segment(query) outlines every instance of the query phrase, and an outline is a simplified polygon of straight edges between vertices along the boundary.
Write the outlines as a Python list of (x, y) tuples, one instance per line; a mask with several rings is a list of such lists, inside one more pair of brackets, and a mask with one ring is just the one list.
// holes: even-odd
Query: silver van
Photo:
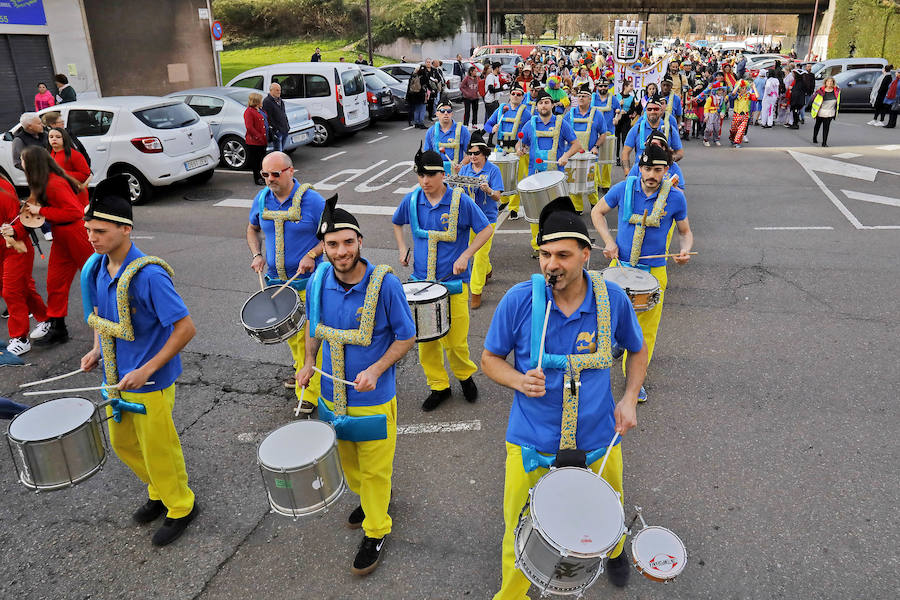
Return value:
[(883, 69), (888, 63), (886, 59), (882, 58), (839, 58), (835, 59), (830, 59), (817, 63), (811, 68), (811, 72), (815, 77), (816, 80), (822, 80), (848, 70), (871, 69)]

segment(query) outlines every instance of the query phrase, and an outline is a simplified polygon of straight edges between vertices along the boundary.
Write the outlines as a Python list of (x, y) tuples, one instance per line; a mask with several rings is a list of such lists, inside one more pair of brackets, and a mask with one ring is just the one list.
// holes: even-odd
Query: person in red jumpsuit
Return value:
[(20, 204), (14, 186), (0, 175), (0, 231), (4, 243), (0, 243), (0, 293), (6, 303), (9, 314), (8, 326), (9, 340), (6, 350), (18, 356), (32, 349), (28, 339), (29, 323), (29, 313), (34, 315), (39, 324), (35, 331), (48, 330), (46, 307), (36, 288), (32, 273), (34, 257), (34, 249), (26, 229), (18, 219)]
[(51, 324), (45, 336), (35, 339), (35, 345), (46, 346), (68, 342), (68, 333), (65, 320), (67, 314), (69, 292), (73, 277), (93, 252), (83, 224), (84, 207), (77, 195), (80, 191), (81, 183), (64, 172), (45, 149), (38, 147), (30, 147), (22, 151), (22, 161), (30, 191), (29, 201), (23, 209), (33, 214), (40, 214), (52, 225), (54, 237), (48, 264), (47, 285), (47, 315)]
[(91, 175), (91, 170), (83, 154), (73, 147), (71, 138), (66, 130), (60, 127), (53, 127), (48, 132), (48, 139), (51, 155), (56, 163), (69, 175), (81, 184), (81, 190), (77, 195), (84, 208), (89, 202), (87, 183), (88, 179)]

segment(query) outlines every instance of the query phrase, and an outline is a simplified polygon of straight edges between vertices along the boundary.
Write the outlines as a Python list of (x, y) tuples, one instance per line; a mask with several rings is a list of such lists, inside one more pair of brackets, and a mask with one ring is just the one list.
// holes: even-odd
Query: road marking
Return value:
[(896, 198), (870, 194), (849, 190), (841, 190), (848, 198), (861, 201), (873, 203), (900, 207), (900, 199)]
[[(814, 169), (839, 174), (847, 167), (851, 168), (847, 174), (847, 176), (874, 181), (878, 171), (861, 165), (852, 165), (829, 159), (810, 155), (788, 150), (789, 154), (796, 160), (833, 204), (856, 229), (867, 229), (825, 185), (815, 173)], [(867, 176), (859, 176), (864, 174)]]
[(250, 174), (250, 171), (245, 171), (221, 168), (217, 168), (213, 170), (215, 173), (232, 174), (236, 174), (245, 175)]
[(837, 154), (833, 155), (834, 158), (847, 159), (848, 159), (856, 158), (864, 155), (856, 153), (848, 152), (843, 152), (845, 153)]
[(495, 230), (494, 235), (518, 234), (531, 234), (530, 229), (516, 229), (510, 230)]
[[(393, 216), (397, 206), (364, 205), (342, 204), (342, 207), (354, 214), (365, 215), (370, 215)], [(253, 205), (254, 199), (240, 198), (229, 198), (214, 204), (215, 207), (238, 208), (249, 209)]]
[(773, 227), (754, 227), (754, 230), (763, 231), (782, 231), (805, 230), (833, 230), (834, 228), (830, 226), (775, 226)]
[(153, 236), (132, 235), (131, 238), (133, 240), (150, 240), (155, 239), (154, 236)]
[(397, 431), (398, 434), (446, 433), (449, 432), (472, 431), (481, 431), (481, 420), (471, 420), (473, 421), (447, 422), (428, 423), (398, 426)]
[[(354, 191), (361, 193), (367, 193), (377, 191), (395, 183), (401, 179), (408, 177), (411, 175), (414, 162), (410, 161), (401, 161), (377, 173), (355, 187)], [(371, 185), (372, 182), (384, 176), (396, 168), (400, 169), (392, 178), (381, 184)], [(394, 193), (398, 193), (395, 189)]]
[(415, 128), (415, 125), (413, 125), (402, 129), (402, 131), (407, 131), (412, 129)]
[(370, 144), (378, 142), (389, 138), (391, 136), (381, 136), (367, 142), (366, 143), (366, 144)]
[[(363, 169), (344, 169), (333, 174), (313, 184), (314, 189), (318, 191), (333, 191), (345, 184), (353, 181), (367, 172), (377, 168), (388, 161), (386, 160), (380, 160), (375, 163)], [(342, 176), (347, 176), (344, 180), (337, 183), (328, 183), (328, 182)]]
[(253, 203), (253, 199), (239, 198), (228, 198), (219, 202), (218, 202), (213, 205), (215, 207), (244, 208), (250, 208)]
[(340, 151), (338, 152), (333, 154), (326, 157), (321, 158), (320, 160), (323, 161), (327, 161), (331, 159), (342, 155), (346, 153), (348, 151)]
[(880, 150), (893, 151), (899, 149), (900, 149), (900, 145), (899, 145), (891, 144), (893, 145), (887, 145), (878, 147), (876, 148)]

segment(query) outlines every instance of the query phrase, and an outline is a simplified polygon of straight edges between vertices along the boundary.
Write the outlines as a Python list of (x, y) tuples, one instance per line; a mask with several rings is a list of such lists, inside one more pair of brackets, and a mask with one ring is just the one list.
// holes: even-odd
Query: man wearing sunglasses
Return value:
[[(597, 155), (601, 146), (605, 143), (606, 134), (605, 123), (601, 114), (597, 108), (591, 106), (592, 100), (592, 93), (589, 83), (583, 83), (576, 89), (576, 105), (567, 113), (566, 118), (573, 129), (579, 142), (585, 150)], [(597, 203), (598, 197), (595, 186), (599, 171), (596, 162), (591, 168), (591, 175), (589, 179), (594, 191), (586, 195), (591, 206)], [(570, 194), (575, 210), (580, 213), (583, 209), (584, 194), (574, 194)]]
[(629, 131), (622, 149), (621, 158), (624, 175), (627, 177), (631, 169), (633, 156), (642, 154), (648, 137), (653, 131), (661, 131), (668, 141), (673, 154), (673, 161), (679, 161), (684, 155), (683, 147), (674, 117), (668, 122), (669, 130), (668, 135), (663, 131), (662, 120), (665, 103), (661, 97), (655, 95), (648, 99), (645, 108), (645, 113)]
[[(251, 255), (251, 270), (264, 274), (268, 285), (280, 285), (296, 274), (300, 275), (290, 284), (297, 292), (304, 303), (306, 284), (323, 255), (323, 244), (317, 237), (317, 229), (325, 204), (325, 199), (308, 184), (301, 185), (294, 177), (295, 172), (291, 159), (285, 153), (275, 151), (263, 158), (261, 174), (267, 185), (255, 196), (250, 212), (246, 236)], [(295, 374), (304, 366), (306, 339), (305, 325), (303, 329), (287, 340), (293, 359)], [(308, 414), (315, 408), (320, 394), (320, 377), (317, 373), (311, 380), (303, 397), (299, 411)], [(295, 390), (299, 401), (301, 390), (293, 377), (285, 382), (285, 386)], [(265, 254), (263, 254), (260, 230), (265, 234)], [(319, 353), (317, 360), (322, 361)]]
[(468, 146), (470, 138), (469, 129), (453, 119), (453, 107), (449, 101), (441, 101), (437, 108), (438, 122), (428, 129), (425, 135), (424, 149), (438, 152), (444, 161), (445, 173), (449, 175), (459, 170), (460, 166), (468, 162), (464, 155), (465, 150)]
[[(622, 106), (615, 94), (609, 94), (610, 80), (602, 76), (598, 81), (593, 95), (591, 104), (598, 108), (604, 123), (602, 131), (606, 132), (611, 137), (615, 132), (614, 118), (621, 110)], [(597, 183), (602, 193), (606, 193), (611, 185), (612, 164), (615, 160), (615, 145), (614, 140), (607, 140), (611, 143), (604, 144), (601, 148), (600, 157), (600, 176)]]
[[(490, 117), (485, 123), (484, 129), (489, 133), (488, 143), (490, 146), (492, 134), (497, 133), (497, 144), (509, 152), (514, 150), (519, 134), (526, 123), (530, 120), (532, 115), (528, 106), (524, 103), (525, 89), (517, 83), (510, 91), (509, 103), (501, 105)], [(516, 190), (505, 190), (510, 193), (503, 198), (509, 205), (509, 220), (515, 220), (519, 218), (518, 212), (520, 205), (520, 200)], [(520, 156), (517, 171), (519, 181), (528, 175), (528, 156)]]

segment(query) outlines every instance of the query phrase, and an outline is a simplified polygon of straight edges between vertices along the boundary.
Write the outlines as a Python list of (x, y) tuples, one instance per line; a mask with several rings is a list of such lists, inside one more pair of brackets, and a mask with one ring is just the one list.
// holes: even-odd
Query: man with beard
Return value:
[[(649, 144), (640, 158), (640, 178), (630, 176), (612, 187), (592, 210), (591, 219), (605, 246), (602, 253), (613, 261), (610, 265), (621, 264), (647, 271), (658, 280), (660, 288), (658, 303), (650, 310), (639, 313), (637, 317), (642, 329), (648, 352), (647, 363), (651, 360), (658, 330), (667, 282), (666, 258), (639, 259), (643, 256), (667, 254), (672, 227), (677, 227), (681, 245), (680, 254), (673, 259), (678, 265), (685, 264), (691, 259), (689, 253), (693, 244), (693, 236), (688, 222), (685, 195), (672, 184), (672, 178), (666, 178), (672, 160), (668, 150), (654, 144)], [(618, 206), (618, 230), (615, 238), (610, 234), (605, 215)], [(639, 402), (646, 402), (647, 394), (642, 385), (639, 395)]]
[(679, 161), (684, 155), (683, 145), (674, 119), (667, 120), (668, 134), (665, 130), (662, 119), (664, 107), (664, 103), (658, 95), (649, 99), (644, 109), (644, 114), (639, 120), (629, 131), (622, 149), (621, 160), (623, 169), (626, 177), (632, 166), (632, 155), (640, 155), (644, 150), (644, 144), (649, 134), (655, 131), (660, 131), (667, 139), (670, 147), (673, 151), (673, 161)]
[(437, 110), (438, 122), (426, 131), (424, 143), (424, 148), (439, 153), (443, 159), (446, 173), (451, 174), (468, 161), (464, 156), (469, 143), (470, 135), (469, 129), (453, 119), (453, 108), (449, 101), (444, 101), (439, 103)]
[[(395, 365), (415, 344), (415, 324), (400, 281), (387, 265), (373, 265), (361, 257), (362, 235), (357, 219), (347, 211), (336, 207), (337, 195), (326, 201), (317, 233), (329, 262), (320, 264), (307, 289), (309, 324), (304, 365), (297, 375), (298, 386), (306, 386), (311, 380), (318, 350), (323, 347), (322, 371), (337, 379), (322, 379), (319, 413), (321, 420), (335, 422), (341, 463), (349, 488), (360, 497), (360, 504), (348, 517), (347, 526), (353, 529), (362, 528), (365, 533), (350, 570), (357, 575), (366, 575), (377, 569), (386, 536), (391, 532), (392, 522), (388, 512), (397, 430), (397, 401), (395, 387)], [(353, 384), (349, 389), (343, 381), (349, 379)]]
[(666, 105), (663, 119), (664, 127), (664, 132), (667, 136), (669, 131), (665, 131), (671, 118), (674, 118), (677, 124), (677, 128), (679, 132), (683, 131), (682, 127), (683, 111), (680, 95), (675, 93), (672, 80), (668, 75), (661, 80), (660, 89), (660, 96), (665, 99)]
[[(497, 144), (509, 153), (514, 149), (520, 132), (525, 125), (531, 118), (531, 111), (524, 101), (526, 90), (517, 83), (511, 90), (509, 96), (509, 103), (501, 105), (485, 122), (484, 128), (489, 134), (489, 145), (492, 133), (497, 133)], [(515, 190), (503, 190), (509, 194), (503, 197), (509, 205), (509, 220), (515, 220), (519, 218), (520, 199)], [(528, 175), (528, 156), (520, 156), (517, 169), (517, 177), (519, 181)]]
[[(515, 564), (515, 529), (530, 490), (551, 466), (586, 466), (603, 477), (623, 498), (623, 467), (621, 443), (613, 446), (602, 473), (603, 456), (615, 433), (623, 435), (636, 425), (636, 399), (646, 371), (647, 351), (632, 305), (620, 286), (603, 280), (599, 273), (586, 271), (591, 245), (586, 225), (568, 197), (560, 197), (544, 207), (539, 218), (540, 274), (512, 287), (497, 306), (484, 345), (481, 368), (493, 381), (515, 391), (506, 434), (506, 453), (503, 510), (505, 529), (502, 545), (502, 585), (493, 600), (524, 600), (531, 584)], [(631, 568), (624, 547), (624, 535), (609, 553), (606, 570), (611, 583), (618, 587), (626, 586)], [(610, 381), (613, 345), (627, 349), (625, 393), (617, 405), (613, 398)], [(506, 360), (511, 351), (515, 355), (512, 364)], [(548, 334), (541, 340), (544, 327)]]

